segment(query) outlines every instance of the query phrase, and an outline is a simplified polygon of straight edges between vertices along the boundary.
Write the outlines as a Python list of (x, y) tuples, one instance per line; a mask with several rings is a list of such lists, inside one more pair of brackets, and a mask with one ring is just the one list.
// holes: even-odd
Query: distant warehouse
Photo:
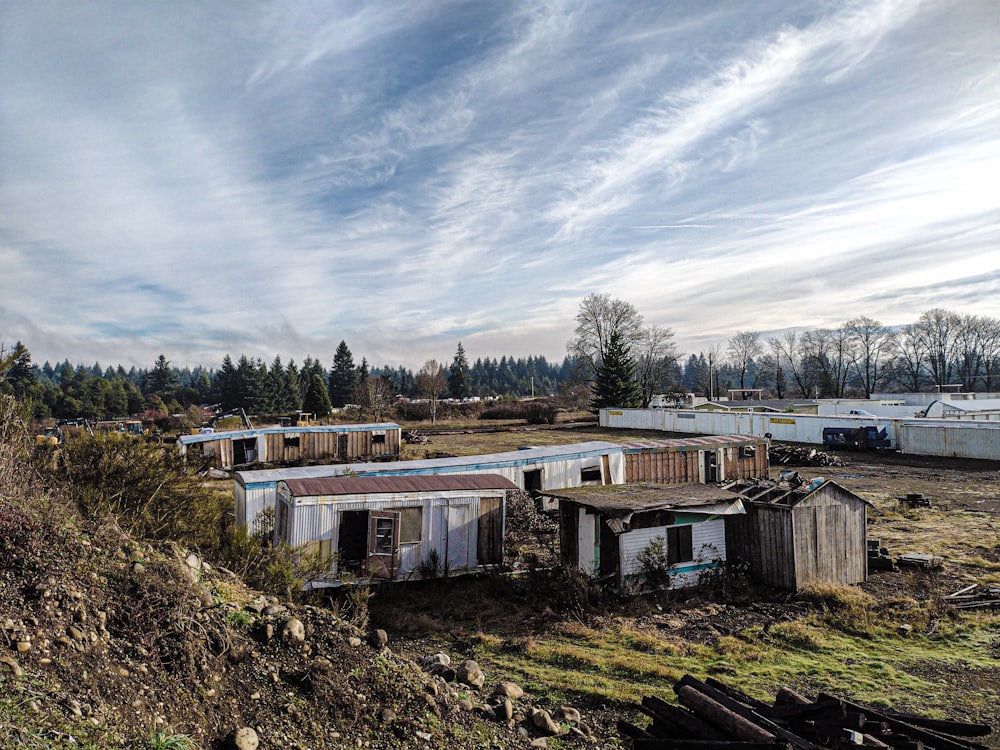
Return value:
[(187, 455), (190, 450), (197, 450), (211, 467), (227, 471), (257, 465), (328, 461), (388, 460), (399, 457), (402, 430), (396, 423), (386, 423), (262, 428), (187, 435), (181, 435), (178, 439), (179, 454)]

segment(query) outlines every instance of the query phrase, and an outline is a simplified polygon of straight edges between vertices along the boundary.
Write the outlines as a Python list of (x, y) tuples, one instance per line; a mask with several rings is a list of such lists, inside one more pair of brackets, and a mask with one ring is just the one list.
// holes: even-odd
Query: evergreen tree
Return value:
[(321, 375), (314, 372), (308, 386), (303, 404), (304, 411), (315, 413), (319, 417), (325, 417), (330, 415), (332, 407), (330, 403), (328, 390)]
[(448, 388), (449, 396), (454, 399), (464, 399), (469, 397), (472, 393), (469, 364), (462, 344), (459, 342), (448, 376)]
[(351, 401), (359, 382), (359, 373), (354, 364), (352, 353), (342, 339), (335, 353), (329, 377), (329, 394), (331, 405), (339, 409)]
[(215, 384), (215, 392), (219, 407), (224, 412), (241, 406), (240, 399), (240, 389), (239, 374), (229, 354), (224, 357), (221, 369), (216, 373)]
[(618, 332), (612, 332), (609, 338), (603, 359), (598, 363), (590, 408), (595, 410), (612, 407), (632, 408), (641, 405), (641, 396), (635, 376), (635, 365), (630, 355), (628, 347), (622, 335)]
[(300, 375), (299, 370), (294, 360), (290, 360), (286, 370), (286, 394), (283, 402), (286, 404), (286, 409), (290, 411), (300, 411), (302, 404), (302, 398), (300, 388)]

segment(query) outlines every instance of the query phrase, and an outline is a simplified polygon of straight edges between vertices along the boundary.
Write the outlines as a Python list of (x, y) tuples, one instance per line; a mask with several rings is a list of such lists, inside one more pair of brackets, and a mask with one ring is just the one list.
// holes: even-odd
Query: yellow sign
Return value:
[(611, 410), (608, 412), (609, 416), (622, 416), (623, 412), (619, 410)]
[(796, 423), (795, 419), (789, 418), (785, 418), (769, 417), (769, 423), (774, 424), (794, 424)]

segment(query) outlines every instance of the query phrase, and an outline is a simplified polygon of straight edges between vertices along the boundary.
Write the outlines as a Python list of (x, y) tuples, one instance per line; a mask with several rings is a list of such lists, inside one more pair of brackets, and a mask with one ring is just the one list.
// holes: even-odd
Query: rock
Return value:
[(429, 673), (437, 677), (440, 677), (443, 682), (448, 683), (455, 682), (457, 678), (455, 670), (450, 667), (442, 665), (436, 665), (428, 669)]
[(909, 624), (901, 624), (897, 629), (898, 634), (904, 637), (907, 637), (912, 634), (913, 626)]
[(23, 675), (23, 671), (16, 660), (8, 656), (0, 656), (0, 664), (6, 667), (15, 677), (19, 677)]
[(348, 642), (351, 647), (356, 648), (360, 647), (362, 644), (362, 640), (355, 636), (351, 636), (348, 638)]
[(427, 741), (431, 740), (433, 735), (430, 733), (421, 731), (417, 731), (416, 736), (420, 739)]
[(232, 732), (228, 739), (229, 746), (231, 750), (257, 750), (259, 743), (259, 739), (255, 730), (250, 727), (240, 727)]
[(71, 625), (67, 629), (67, 634), (77, 641), (83, 641), (85, 636), (83, 632), (75, 626)]
[(493, 695), (504, 696), (513, 700), (520, 699), (524, 694), (523, 689), (515, 683), (508, 681), (499, 682), (493, 692)]
[(533, 725), (540, 731), (548, 735), (558, 735), (562, 731), (558, 724), (554, 721), (548, 711), (536, 708), (532, 710), (531, 717)]
[(192, 552), (185, 557), (184, 562), (187, 567), (193, 571), (200, 572), (202, 565), (202, 561), (200, 557), (197, 553)]
[(464, 711), (470, 712), (474, 709), (474, 705), (472, 701), (466, 698), (463, 698), (458, 701), (457, 706)]
[(296, 618), (290, 618), (283, 627), (281, 636), (283, 640), (289, 643), (298, 644), (304, 643), (305, 639), (305, 628), (302, 622)]
[(456, 673), (457, 680), (461, 683), (469, 685), (477, 689), (481, 688), (485, 681), (485, 677), (479, 666), (475, 661), (470, 659), (463, 662), (459, 667)]
[(383, 629), (377, 629), (371, 633), (369, 637), (369, 642), (372, 647), (382, 650), (387, 646), (388, 640), (387, 632)]
[(530, 742), (529, 747), (538, 748), (548, 748), (548, 743), (546, 737), (540, 737), (535, 739)]
[(137, 575), (141, 575), (145, 573), (146, 569), (142, 563), (137, 562), (132, 565), (132, 571)]
[(23, 653), (27, 652), (31, 650), (32, 646), (31, 642), (27, 640), (21, 640), (16, 642), (16, 649), (19, 653)]
[(451, 662), (450, 657), (446, 654), (442, 652), (437, 652), (437, 653), (425, 656), (420, 659), (420, 666), (426, 671), (431, 671), (432, 668), (436, 666), (450, 666)]
[(500, 704), (495, 708), (495, 713), (497, 721), (505, 723), (510, 721), (513, 717), (513, 705), (510, 699), (505, 696)]
[(267, 616), (271, 616), (275, 615), (282, 614), (288, 611), (286, 607), (278, 604), (271, 604), (263, 609), (263, 614)]
[(565, 721), (574, 724), (579, 724), (582, 718), (580, 712), (575, 708), (563, 706), (557, 709), (554, 715), (555, 720)]
[(384, 707), (380, 713), (380, 717), (382, 722), (387, 724), (395, 722), (397, 719), (397, 714), (393, 709), (388, 707)]

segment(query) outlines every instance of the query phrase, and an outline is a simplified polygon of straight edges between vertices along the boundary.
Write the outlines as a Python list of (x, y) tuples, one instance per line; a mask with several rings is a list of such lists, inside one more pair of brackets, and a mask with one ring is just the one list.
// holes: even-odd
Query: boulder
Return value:
[(240, 727), (235, 730), (229, 735), (228, 742), (230, 750), (257, 750), (259, 743), (258, 735), (254, 729), (250, 727)]
[(290, 618), (283, 627), (281, 636), (283, 640), (289, 643), (298, 644), (304, 643), (305, 639), (305, 628), (302, 622), (296, 618)]
[(456, 672), (456, 678), (458, 682), (468, 685), (477, 689), (481, 688), (485, 681), (485, 677), (478, 664), (473, 660), (470, 659), (463, 662), (458, 668)]
[(523, 697), (524, 693), (523, 689), (515, 683), (508, 681), (500, 681), (494, 690), (493, 694), (499, 696), (504, 696), (513, 700), (517, 700)]

